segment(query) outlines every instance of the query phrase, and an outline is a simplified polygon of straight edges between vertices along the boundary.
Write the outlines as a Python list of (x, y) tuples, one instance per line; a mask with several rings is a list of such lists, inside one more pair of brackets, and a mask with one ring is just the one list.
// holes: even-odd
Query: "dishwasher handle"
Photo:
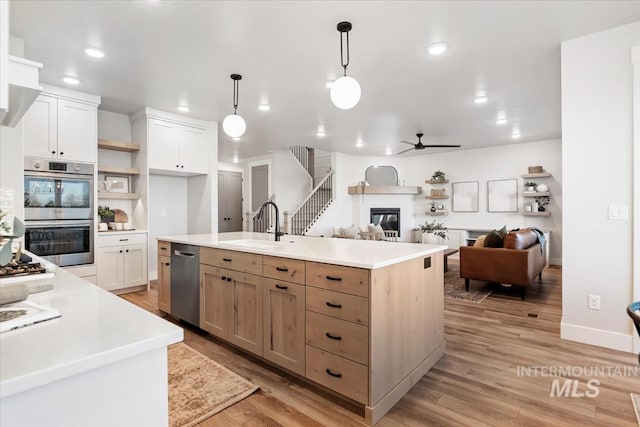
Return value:
[(174, 255), (189, 258), (194, 258), (195, 256), (195, 254), (190, 252), (186, 252), (178, 250), (174, 250)]

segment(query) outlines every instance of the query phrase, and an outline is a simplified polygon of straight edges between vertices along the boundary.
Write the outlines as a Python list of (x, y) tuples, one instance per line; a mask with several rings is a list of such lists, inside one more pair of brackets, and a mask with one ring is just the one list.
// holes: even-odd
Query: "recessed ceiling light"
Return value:
[(183, 112), (185, 113), (190, 111), (189, 107), (185, 105), (181, 105), (177, 107), (177, 109), (178, 111)]
[(443, 53), (448, 49), (448, 45), (447, 44), (443, 42), (439, 42), (431, 45), (428, 48), (428, 53), (432, 55), (439, 55)]
[(269, 111), (270, 109), (270, 105), (268, 104), (261, 104), (258, 106), (259, 110), (264, 111)]
[(514, 139), (519, 139), (521, 137), (521, 133), (520, 135), (519, 131), (514, 131), (511, 136), (513, 140)]
[(356, 141), (355, 147), (356, 146), (358, 148), (362, 148), (364, 145), (362, 138), (358, 138)]
[(319, 137), (325, 137), (326, 135), (327, 134), (323, 131), (319, 131), (321, 130), (317, 131), (316, 136)]
[(78, 85), (80, 82), (77, 78), (69, 76), (65, 76), (63, 79), (64, 82), (68, 84), (74, 85)]
[(94, 58), (103, 58), (105, 55), (105, 53), (99, 49), (93, 48), (87, 47), (89, 48), (85, 48), (85, 53), (89, 56), (93, 57)]
[(391, 155), (393, 154), (391, 148), (387, 148), (385, 152), (386, 155)]
[(233, 163), (239, 163), (239, 160), (238, 155), (239, 154), (235, 153), (234, 152)]
[(488, 97), (485, 95), (479, 95), (474, 99), (474, 103), (479, 104), (483, 104), (487, 102), (488, 101)]
[(501, 125), (506, 124), (508, 122), (506, 118), (502, 117), (501, 117), (497, 119), (496, 120), (496, 124)]

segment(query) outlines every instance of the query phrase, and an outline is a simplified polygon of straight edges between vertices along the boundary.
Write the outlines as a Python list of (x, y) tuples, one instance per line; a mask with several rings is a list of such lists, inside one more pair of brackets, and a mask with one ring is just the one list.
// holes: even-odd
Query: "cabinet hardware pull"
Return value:
[(326, 371), (327, 374), (333, 377), (340, 378), (342, 377), (342, 374), (338, 373), (335, 373), (331, 372), (331, 370), (327, 368)]
[(128, 253), (129, 251), (127, 248), (126, 252)]
[(326, 302), (326, 305), (333, 308), (342, 308), (342, 305), (341, 304), (337, 304), (329, 302)]
[(178, 166), (180, 165), (176, 165), (176, 168), (180, 167)]
[(332, 333), (327, 332), (326, 335), (329, 338), (335, 340), (342, 340), (342, 338), (341, 336), (337, 336), (330, 334)]
[(176, 250), (174, 250), (174, 254), (177, 256), (185, 257), (190, 258), (194, 258), (195, 256), (195, 254), (193, 253)]
[(51, 154), (55, 154), (57, 152), (55, 151), (51, 151)]
[(288, 272), (288, 268), (280, 267), (276, 267), (276, 270), (282, 272)]
[(161, 247), (160, 250), (166, 251), (168, 249), (165, 247)]
[(222, 276), (221, 279), (224, 281), (226, 281), (227, 277), (226, 279), (226, 276)]
[(123, 253), (123, 250), (120, 250), (119, 253)]
[(334, 281), (342, 281), (342, 278), (340, 277), (336, 277), (327, 275), (326, 278), (326, 279)]
[(228, 282), (232, 281), (232, 279), (233, 278), (229, 277), (226, 279)]
[(64, 155), (64, 152), (60, 152), (60, 155)]
[(171, 264), (169, 263), (165, 263), (166, 266), (169, 266)]
[(287, 290), (288, 288), (288, 286), (284, 286), (279, 284), (276, 284), (275, 287), (279, 289)]
[(221, 259), (225, 262), (230, 262), (233, 260), (229, 258), (223, 258)]
[(181, 168), (184, 168), (184, 165), (181, 165)]
[[(119, 241), (124, 242), (122, 241), (127, 241), (130, 239), (126, 238), (124, 239), (119, 239)], [(165, 248), (162, 248), (163, 251)]]

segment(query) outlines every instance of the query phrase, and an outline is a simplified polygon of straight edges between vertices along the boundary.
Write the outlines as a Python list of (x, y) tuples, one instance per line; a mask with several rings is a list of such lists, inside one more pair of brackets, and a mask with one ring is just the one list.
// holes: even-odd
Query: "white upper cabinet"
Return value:
[[(48, 92), (39, 96), (23, 117), (24, 125), (24, 156), (62, 160), (95, 163), (97, 155), (97, 108), (100, 98), (92, 95), (81, 94), (78, 92), (59, 89), (63, 91), (61, 96)], [(81, 99), (77, 100), (69, 99), (69, 95), (75, 95), (90, 98), (91, 102)]]
[(176, 124), (155, 119), (149, 119), (149, 126), (149, 167), (153, 169), (174, 170), (180, 167), (178, 137), (178, 128)]
[(179, 131), (179, 143), (181, 167), (193, 173), (207, 174), (209, 172), (208, 141), (208, 133), (206, 130), (184, 126), (180, 126)]

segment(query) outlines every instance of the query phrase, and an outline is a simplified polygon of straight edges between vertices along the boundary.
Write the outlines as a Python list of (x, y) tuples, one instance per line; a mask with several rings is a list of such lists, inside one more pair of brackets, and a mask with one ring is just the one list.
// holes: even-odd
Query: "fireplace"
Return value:
[(400, 237), (400, 208), (370, 208), (370, 220), (372, 224), (376, 225), (380, 225), (385, 230), (394, 230), (398, 232), (398, 237)]

